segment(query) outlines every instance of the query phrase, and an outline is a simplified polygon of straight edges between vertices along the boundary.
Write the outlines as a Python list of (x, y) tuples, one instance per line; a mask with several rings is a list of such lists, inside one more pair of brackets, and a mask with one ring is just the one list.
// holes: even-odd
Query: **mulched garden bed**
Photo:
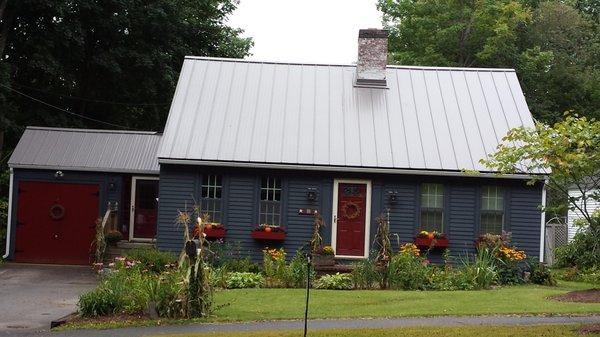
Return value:
[(582, 326), (579, 330), (580, 333), (583, 334), (600, 334), (600, 323), (596, 323), (598, 324), (591, 324)]
[(591, 303), (600, 303), (600, 289), (590, 289), (586, 290), (573, 291), (562, 295), (553, 296), (552, 299), (560, 301), (570, 302)]

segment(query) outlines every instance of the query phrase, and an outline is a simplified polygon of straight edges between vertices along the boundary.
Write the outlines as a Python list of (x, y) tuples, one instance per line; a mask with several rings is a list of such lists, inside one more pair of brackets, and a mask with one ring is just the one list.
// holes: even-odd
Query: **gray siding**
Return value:
[[(464, 257), (475, 252), (474, 242), (478, 234), (480, 185), (498, 184), (507, 187), (506, 213), (507, 229), (513, 232), (514, 243), (520, 248), (526, 250), (529, 256), (537, 256), (539, 252), (541, 186), (529, 187), (522, 181), (498, 180), (468, 177), (462, 178), (379, 175), (352, 175), (326, 172), (276, 171), (245, 169), (161, 165), (158, 248), (176, 251), (183, 245), (181, 231), (173, 224), (178, 209), (191, 206), (195, 197), (199, 195), (199, 186), (203, 174), (222, 174), (224, 187), (223, 196), (224, 223), (227, 230), (226, 240), (239, 247), (240, 251), (258, 261), (265, 243), (251, 239), (250, 232), (258, 223), (258, 211), (260, 177), (266, 175), (281, 176), (284, 189), (282, 195), (282, 220), (288, 235), (282, 244), (268, 243), (277, 247), (284, 247), (290, 257), (296, 250), (304, 248), (310, 238), (313, 217), (298, 214), (298, 208), (318, 208), (325, 220), (327, 226), (323, 232), (325, 244), (331, 243), (331, 218), (334, 178), (370, 179), (372, 183), (371, 235), (370, 240), (371, 246), (377, 227), (375, 219), (379, 214), (389, 212), (393, 249), (398, 249), (398, 236), (400, 243), (412, 242), (417, 231), (420, 214), (419, 187), (422, 182), (434, 181), (444, 183), (446, 201), (445, 214), (445, 231), (450, 240), (450, 252), (455, 257)], [(306, 198), (307, 188), (316, 188), (318, 197), (313, 203)], [(389, 204), (388, 191), (397, 192), (397, 203)], [(433, 261), (440, 261), (441, 251), (434, 251), (430, 255)]]

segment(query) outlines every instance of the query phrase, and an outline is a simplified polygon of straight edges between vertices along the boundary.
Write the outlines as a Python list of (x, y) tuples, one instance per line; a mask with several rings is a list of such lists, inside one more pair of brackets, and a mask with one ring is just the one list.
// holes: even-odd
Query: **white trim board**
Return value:
[[(357, 259), (368, 258), (369, 254), (370, 226), (371, 212), (371, 205), (372, 185), (370, 180), (350, 179), (335, 179), (333, 187), (332, 223), (332, 228), (331, 243), (332, 247), (336, 253), (335, 257), (345, 259)], [(337, 255), (337, 223), (339, 183), (343, 183), (366, 184), (366, 202), (365, 221), (364, 256), (357, 256)]]
[(135, 209), (135, 205), (136, 185), (137, 180), (159, 180), (159, 177), (137, 176), (132, 176), (131, 181), (131, 187), (130, 206), (129, 237), (129, 241), (140, 242), (154, 242), (156, 239), (140, 238), (136, 238), (132, 235), (134, 235)]

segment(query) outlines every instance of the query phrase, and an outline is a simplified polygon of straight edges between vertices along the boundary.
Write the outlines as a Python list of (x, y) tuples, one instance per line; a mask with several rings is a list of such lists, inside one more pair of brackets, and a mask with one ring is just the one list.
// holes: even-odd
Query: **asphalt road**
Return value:
[(51, 321), (57, 319), (75, 311), (78, 297), (82, 292), (93, 288), (96, 284), (96, 277), (89, 267), (2, 263), (0, 267), (0, 336), (10, 336), (42, 330), (49, 330)]

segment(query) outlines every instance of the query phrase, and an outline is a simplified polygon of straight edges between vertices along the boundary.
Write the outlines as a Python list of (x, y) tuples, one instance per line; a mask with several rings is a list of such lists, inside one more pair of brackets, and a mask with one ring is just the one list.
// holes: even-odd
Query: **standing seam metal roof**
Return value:
[(478, 162), (494, 150), (509, 129), (520, 126), (534, 126), (533, 121), (514, 70), (499, 69), (413, 67), (387, 66), (387, 89), (355, 87), (355, 66), (255, 62), (242, 60), (187, 57), (184, 62), (158, 154), (159, 162), (176, 161), (268, 164), (455, 171), (466, 170), (490, 171)]
[(53, 169), (110, 172), (122, 172), (152, 174), (158, 174), (159, 168), (156, 155), (160, 141), (161, 134), (154, 132), (77, 129), (37, 127), (27, 127), (9, 160), (9, 166), (15, 168)]

